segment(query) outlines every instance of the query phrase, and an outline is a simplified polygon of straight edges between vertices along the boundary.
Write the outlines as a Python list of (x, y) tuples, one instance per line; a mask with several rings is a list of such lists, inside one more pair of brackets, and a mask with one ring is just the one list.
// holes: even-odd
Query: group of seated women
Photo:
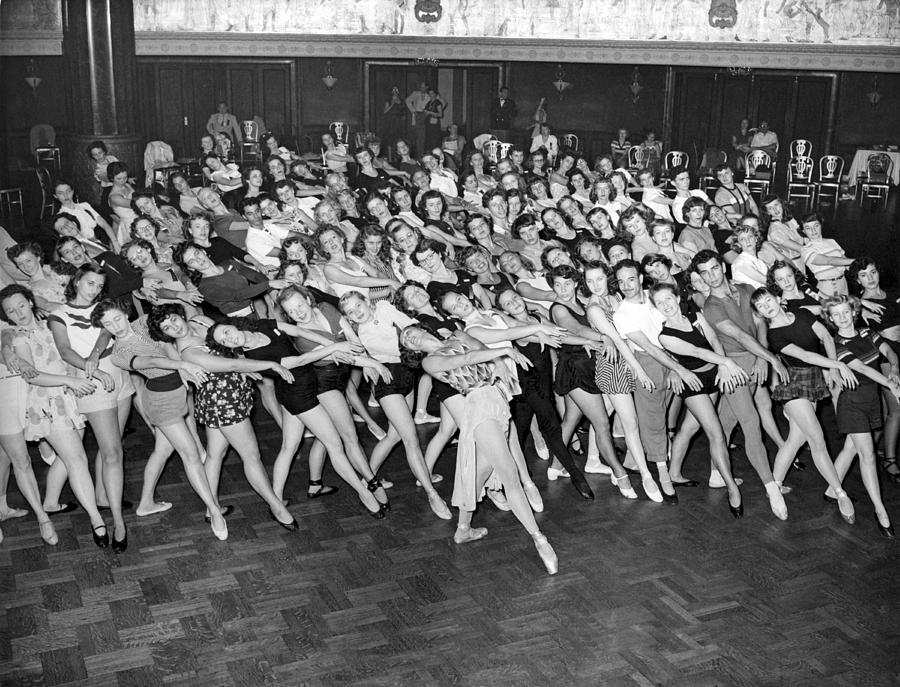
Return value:
[[(592, 167), (574, 151), (561, 150), (552, 169), (540, 147), (529, 155), (517, 150), (491, 168), (476, 150), (455, 175), (434, 150), (415, 160), (406, 141), (397, 142), (397, 167), (380, 158), (377, 144), (355, 151), (355, 171), (316, 173), (312, 164), (273, 142), (267, 165), (240, 170), (241, 184), (193, 188), (178, 174), (166, 192), (132, 191), (129, 217), (119, 212), (128, 170), (111, 161), (109, 205), (118, 215), (117, 231), (92, 208), (76, 202), (71, 184), (57, 183), (56, 244), (18, 243), (7, 249), (6, 286), (0, 293), (3, 368), (0, 377), (0, 518), (26, 516), (5, 501), (10, 466), (48, 546), (59, 541), (51, 517), (81, 507), (88, 514), (94, 543), (121, 552), (128, 546), (122, 436), (132, 410), (154, 435), (135, 515), (149, 516), (172, 508), (155, 491), (168, 459), (177, 452), (215, 538), (226, 539), (231, 506), (219, 487), (223, 459), (231, 446), (275, 524), (296, 531), (287, 479), (300, 455), (308, 465), (307, 498), (327, 497), (339, 489), (322, 481), (326, 459), (369, 515), (380, 520), (391, 510), (385, 464), (398, 443), (430, 509), (442, 520), (453, 517), (438, 489), (443, 481), (459, 514), (454, 541), (462, 545), (488, 535), (471, 517), (484, 496), (522, 523), (550, 575), (558, 571), (557, 557), (533, 515), (544, 508), (533, 455), (544, 461), (547, 480), (568, 479), (578, 499), (596, 498), (584, 473), (609, 476), (609, 494), (673, 505), (701, 481), (685, 476), (688, 450), (701, 429), (709, 444), (710, 464), (689, 466), (711, 489), (725, 489), (730, 516), (746, 515), (731, 432), (741, 424), (744, 456), (762, 484), (773, 516), (787, 520), (791, 488), (786, 480), (804, 444), (842, 518), (852, 525), (856, 510), (842, 483), (855, 456), (882, 535), (894, 536), (880, 493), (876, 444), (886, 479), (900, 482), (896, 456), (900, 427), (899, 294), (881, 286), (878, 265), (869, 257), (848, 257), (813, 213), (798, 220), (778, 196), (755, 199), (724, 165), (714, 199), (692, 187), (690, 172), (678, 169), (672, 195), (657, 187), (651, 171), (632, 177), (604, 155)], [(257, 399), (281, 430), (281, 450), (264, 465), (251, 416)], [(844, 438), (837, 456), (830, 453), (817, 410), (826, 398), (833, 402), (837, 430)], [(47, 470), (42, 496), (29, 457), (27, 442), (35, 442)], [(448, 447), (456, 456), (453, 478), (434, 474), (436, 461)], [(92, 472), (82, 438), (88, 423), (98, 444)], [(416, 426), (430, 423), (437, 428), (423, 444)], [(67, 480), (78, 504), (60, 502)], [(375, 439), (365, 451), (358, 427)], [(215, 180), (215, 153), (205, 153)]]

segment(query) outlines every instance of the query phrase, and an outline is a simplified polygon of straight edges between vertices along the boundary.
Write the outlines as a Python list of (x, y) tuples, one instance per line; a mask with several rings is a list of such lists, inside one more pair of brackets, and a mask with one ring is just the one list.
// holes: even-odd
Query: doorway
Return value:
[[(415, 142), (415, 131), (410, 114), (405, 105), (405, 100), (423, 82), (436, 89), (446, 104), (441, 126), (444, 133), (451, 123), (457, 124), (460, 134), (470, 142), (475, 136), (489, 131), (491, 103), (497, 95), (504, 68), (501, 64), (435, 61), (431, 62), (385, 61), (365, 61), (364, 66), (364, 124), (366, 129), (376, 133), (382, 140), (382, 150), (393, 155), (392, 144), (398, 137)], [(400, 107), (390, 108), (393, 86), (398, 86)]]

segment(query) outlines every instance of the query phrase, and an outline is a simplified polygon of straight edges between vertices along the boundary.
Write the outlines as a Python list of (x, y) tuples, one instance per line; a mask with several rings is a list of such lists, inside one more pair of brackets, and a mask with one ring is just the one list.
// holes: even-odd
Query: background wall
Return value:
[(848, 72), (841, 75), (836, 136), (841, 146), (855, 147), (876, 143), (900, 143), (900, 81), (900, 74), (878, 74), (880, 98), (877, 107), (872, 107), (867, 96), (873, 89), (873, 74)]

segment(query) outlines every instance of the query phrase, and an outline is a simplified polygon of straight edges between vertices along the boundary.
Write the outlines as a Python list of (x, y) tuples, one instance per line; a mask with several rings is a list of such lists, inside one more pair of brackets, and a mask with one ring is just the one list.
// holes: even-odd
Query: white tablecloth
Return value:
[(893, 159), (892, 178), (894, 186), (900, 185), (900, 152), (881, 151), (860, 149), (856, 152), (848, 173), (849, 177), (849, 184), (855, 185), (858, 172), (864, 172), (869, 155), (885, 153)]

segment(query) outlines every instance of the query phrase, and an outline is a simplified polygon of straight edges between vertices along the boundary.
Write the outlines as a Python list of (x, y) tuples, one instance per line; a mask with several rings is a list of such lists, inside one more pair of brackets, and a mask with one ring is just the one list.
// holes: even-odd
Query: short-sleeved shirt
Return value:
[(678, 241), (681, 245), (697, 252), (706, 249), (716, 251), (717, 247), (711, 231), (706, 227), (699, 228), (688, 225), (679, 233)]
[[(126, 370), (132, 370), (132, 361), (136, 356), (166, 357), (165, 349), (161, 343), (153, 340), (150, 336), (147, 324), (147, 316), (145, 315), (131, 323), (132, 334), (124, 338), (116, 339), (113, 345), (111, 360), (116, 366)], [(174, 371), (160, 368), (150, 368), (136, 371), (148, 379), (171, 375)]]
[[(879, 349), (884, 340), (877, 331), (866, 328), (861, 328), (854, 337), (843, 337), (839, 335), (835, 336), (835, 340), (837, 351), (837, 359), (841, 362), (848, 364), (853, 360), (858, 360), (876, 371), (880, 371), (880, 364), (883, 357)], [(864, 375), (857, 375), (860, 386), (868, 384), (873, 385), (877, 383)]]
[(805, 265), (813, 274), (817, 280), (830, 279), (834, 279), (843, 276), (845, 268), (841, 266), (813, 264), (811, 261), (815, 256), (820, 255), (830, 257), (845, 257), (845, 252), (841, 247), (834, 239), (824, 238), (824, 239), (806, 244), (801, 251), (801, 257)]
[(747, 352), (743, 345), (733, 338), (720, 331), (716, 324), (726, 321), (730, 321), (751, 337), (756, 338), (756, 328), (752, 312), (751, 298), (754, 288), (745, 284), (731, 284), (736, 298), (709, 295), (702, 308), (702, 313), (709, 323), (716, 328), (716, 332), (726, 354), (737, 354)]
[[(821, 354), (821, 342), (812, 327), (818, 319), (808, 311), (801, 309), (794, 313), (794, 322), (788, 325), (777, 327), (768, 327), (768, 341), (770, 349), (775, 352), (781, 353), (786, 346), (793, 344), (806, 351)], [(783, 354), (786, 363), (792, 367), (799, 368), (805, 368), (814, 366), (807, 362), (788, 354)]]
[[(57, 322), (65, 326), (71, 349), (83, 358), (87, 358), (91, 353), (102, 331), (91, 324), (91, 317), (96, 305), (80, 306), (67, 303), (56, 309), (48, 318), (48, 322)], [(109, 346), (100, 357), (107, 357), (112, 351), (112, 341)]]
[(375, 304), (373, 318), (367, 322), (359, 325), (357, 332), (360, 341), (372, 358), (382, 363), (401, 363), (398, 328), (402, 329), (418, 321), (404, 314), (391, 304), (386, 301), (380, 301)]
[(623, 300), (613, 315), (613, 323), (620, 335), (627, 340), (632, 349), (643, 353), (643, 349), (628, 337), (628, 333), (640, 332), (644, 334), (652, 344), (659, 346), (659, 335), (662, 330), (665, 319), (659, 311), (651, 305), (649, 297), (645, 291), (642, 303), (633, 303)]

